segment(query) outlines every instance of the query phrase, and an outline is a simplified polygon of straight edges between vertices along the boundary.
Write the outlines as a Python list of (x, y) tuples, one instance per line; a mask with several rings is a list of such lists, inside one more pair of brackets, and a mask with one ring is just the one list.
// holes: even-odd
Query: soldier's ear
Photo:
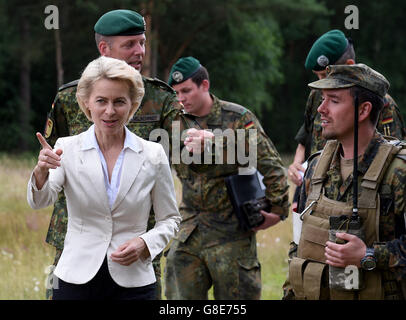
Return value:
[(370, 114), (372, 109), (372, 105), (371, 102), (367, 101), (366, 101), (359, 105), (359, 121), (362, 121), (366, 119)]
[(210, 87), (210, 83), (209, 80), (205, 79), (204, 79), (201, 84), (202, 88), (206, 91), (209, 91)]
[(109, 45), (106, 41), (102, 40), (98, 43), (98, 49), (100, 53), (101, 56), (108, 56), (110, 50), (110, 46)]

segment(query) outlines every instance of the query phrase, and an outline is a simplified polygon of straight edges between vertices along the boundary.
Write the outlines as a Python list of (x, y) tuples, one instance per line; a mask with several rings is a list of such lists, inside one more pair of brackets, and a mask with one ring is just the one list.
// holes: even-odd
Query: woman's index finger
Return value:
[(36, 135), (38, 140), (44, 149), (48, 149), (52, 150), (52, 147), (50, 146), (42, 135), (41, 133), (37, 132)]

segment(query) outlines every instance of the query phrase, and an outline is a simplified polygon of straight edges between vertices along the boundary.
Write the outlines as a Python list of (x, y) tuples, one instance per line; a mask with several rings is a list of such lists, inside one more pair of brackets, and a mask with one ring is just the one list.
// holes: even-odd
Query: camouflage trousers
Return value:
[(205, 241), (204, 236), (196, 228), (185, 243), (179, 241), (175, 239), (172, 243), (167, 256), (165, 274), (165, 294), (167, 299), (184, 300), (208, 300), (208, 290), (213, 286), (214, 299), (218, 300), (249, 300), (260, 299), (261, 293), (261, 272), (256, 250), (256, 240), (255, 235), (244, 239), (229, 242), (209, 247), (204, 246)]
[[(46, 283), (48, 284), (46, 290), (46, 299), (51, 300), (53, 295), (53, 290), (58, 288), (56, 281), (58, 280), (54, 276), (53, 271), (57, 264), (62, 253), (63, 249), (56, 249), (56, 253), (55, 258), (53, 265), (50, 269)], [(156, 278), (156, 300), (161, 300), (162, 298), (161, 272), (161, 261), (162, 253), (155, 257), (155, 258), (152, 262)]]

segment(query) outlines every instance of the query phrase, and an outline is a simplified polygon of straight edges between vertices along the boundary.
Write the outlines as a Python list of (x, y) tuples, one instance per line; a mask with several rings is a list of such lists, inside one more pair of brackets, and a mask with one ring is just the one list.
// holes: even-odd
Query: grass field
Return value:
[[(29, 155), (19, 156), (6, 156), (0, 154), (0, 300), (15, 300), (28, 299), (32, 300), (45, 299), (46, 268), (53, 263), (54, 249), (45, 243), (45, 238), (52, 210), (51, 206), (41, 210), (32, 210), (28, 205), (26, 199), (26, 188), (30, 173), (36, 162), (36, 156)], [(263, 288), (262, 293), (262, 300), (280, 299), (282, 295), (282, 286), (287, 273), (287, 252), (292, 235), (291, 216), (285, 221), (264, 231), (260, 231), (257, 236), (259, 258), (261, 263)], [(179, 182), (175, 179), (177, 194), (179, 194), (180, 186)], [(283, 157), (286, 166), (290, 162), (290, 157)]]
[(20, 157), (12, 157), (0, 156), (0, 299), (45, 299), (45, 268), (53, 262), (54, 250), (44, 241), (52, 208), (34, 211), (28, 205), (26, 199), (26, 188), (30, 172), (35, 163), (35, 158), (30, 156)]

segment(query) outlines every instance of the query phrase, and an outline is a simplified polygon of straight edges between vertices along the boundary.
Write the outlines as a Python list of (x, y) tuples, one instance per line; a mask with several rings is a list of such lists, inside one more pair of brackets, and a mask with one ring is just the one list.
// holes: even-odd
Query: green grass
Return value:
[[(285, 282), (288, 271), (288, 254), (289, 244), (292, 238), (292, 218), (290, 214), (288, 219), (277, 224), (277, 225), (257, 233), (257, 239), (258, 255), (261, 265), (262, 291), (261, 300), (280, 300), (283, 295), (282, 285)], [(282, 161), (286, 169), (293, 159), (293, 155), (282, 155)], [(290, 186), (290, 202), (294, 192), (294, 188)]]
[(33, 156), (19, 157), (11, 157), (0, 155), (0, 281), (0, 299), (45, 299), (45, 283), (46, 277), (45, 270), (48, 265), (52, 264), (54, 252), (53, 248), (48, 245), (44, 241), (50, 218), (51, 208), (35, 211), (30, 208), (26, 200), (26, 188), (31, 170), (34, 166), (36, 160)]
[[(48, 228), (52, 207), (39, 210), (32, 210), (26, 202), (26, 187), (31, 172), (36, 162), (36, 155), (12, 156), (0, 154), (0, 300), (45, 299), (46, 268), (53, 263), (54, 248), (45, 243), (46, 232)], [(292, 235), (291, 218), (267, 230), (258, 232), (257, 237), (259, 258), (261, 265), (262, 287), (262, 299), (266, 300), (281, 299), (282, 295), (282, 285), (285, 280), (287, 272), (287, 254), (290, 240)], [(175, 187), (178, 201), (180, 201), (181, 189), (179, 181), (175, 178)], [(282, 156), (286, 167), (290, 162), (292, 156)], [(166, 265), (163, 257), (162, 266)], [(212, 298), (212, 293), (208, 296)]]

